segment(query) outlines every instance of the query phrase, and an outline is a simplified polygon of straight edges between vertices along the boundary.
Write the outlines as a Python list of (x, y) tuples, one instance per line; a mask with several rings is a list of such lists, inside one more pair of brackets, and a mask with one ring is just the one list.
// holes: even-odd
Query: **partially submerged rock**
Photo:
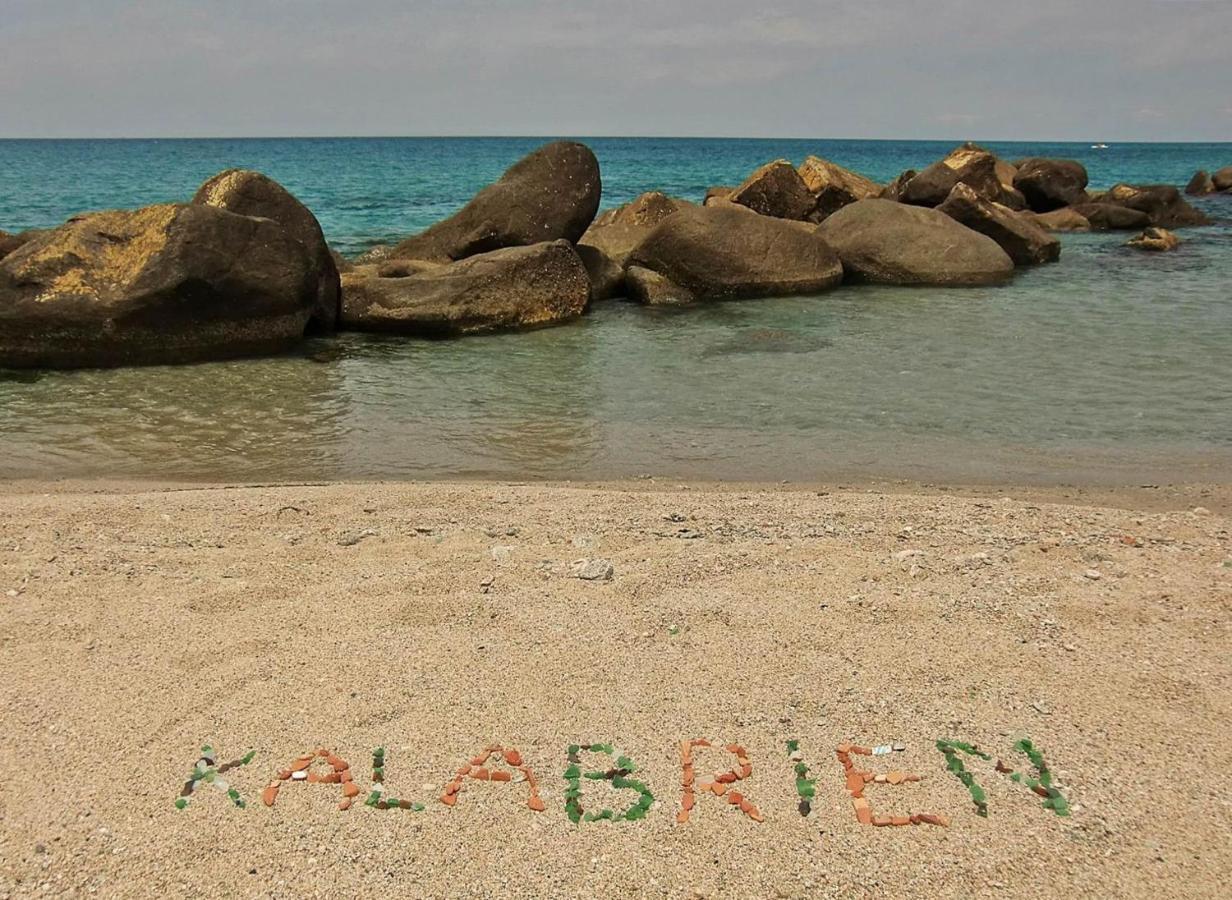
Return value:
[(318, 282), (314, 265), (303, 245), (279, 223), (198, 204), (167, 204), (131, 211), (107, 211), (76, 217), (61, 227), (40, 234), (0, 261), (0, 366), (61, 368), (187, 362), (280, 351), (299, 341), (316, 306)]
[[(841, 282), (842, 267), (835, 253), (808, 225), (755, 214), (731, 205), (683, 209), (660, 223), (632, 253), (629, 262), (630, 293), (644, 302), (655, 302), (654, 297), (669, 297), (674, 301), (720, 300), (820, 292)], [(655, 279), (653, 290), (646, 289), (652, 280), (638, 272), (635, 280), (633, 267), (649, 270), (671, 283), (670, 287)]]
[(1034, 212), (1044, 213), (1085, 202), (1087, 198), (1088, 174), (1084, 166), (1076, 161), (1064, 159), (1030, 158), (1018, 162), (1013, 185), (1023, 196), (1028, 207)]
[(590, 276), (593, 300), (607, 299), (625, 293), (624, 270), (629, 256), (635, 247), (664, 219), (678, 210), (695, 206), (692, 203), (657, 192), (647, 192), (627, 204), (605, 212), (597, 218), (578, 243), (577, 250)]
[(1185, 188), (1185, 194), (1193, 196), (1203, 196), (1215, 193), (1217, 189), (1211, 176), (1206, 170), (1197, 170)]
[(920, 206), (935, 207), (943, 203), (955, 185), (960, 183), (968, 185), (981, 197), (997, 202), (1016, 210), (1024, 208), (1025, 202), (1021, 194), (1015, 189), (1002, 183), (998, 167), (999, 159), (989, 151), (973, 143), (966, 143), (955, 149), (943, 159), (925, 169), (902, 185), (898, 198), (901, 202)]
[(1139, 235), (1129, 240), (1126, 245), (1133, 248), (1146, 251), (1161, 252), (1175, 250), (1180, 245), (1180, 239), (1172, 232), (1162, 228), (1151, 227), (1146, 229)]
[(1028, 214), (1037, 224), (1048, 231), (1061, 232), (1083, 232), (1092, 230), (1091, 222), (1073, 208), (1063, 208), (1046, 213), (1032, 213)]
[(563, 239), (576, 244), (592, 222), (597, 211), (601, 192), (599, 164), (592, 151), (582, 143), (556, 142), (540, 148), (515, 164), (496, 182), (483, 189), (458, 213), (392, 248), (389, 256), (449, 262), (507, 247), (522, 246)]
[(859, 200), (877, 197), (881, 194), (882, 186), (861, 175), (829, 161), (816, 156), (809, 156), (798, 170), (803, 183), (815, 199), (815, 207), (809, 220), (820, 222), (837, 210)]
[(797, 221), (803, 221), (809, 217), (816, 205), (816, 198), (806, 185), (799, 172), (787, 160), (778, 160), (760, 167), (730, 195), (729, 199), (762, 215)]
[(343, 277), (342, 325), (353, 330), (391, 332), (429, 337), (447, 337), (498, 331), (541, 327), (570, 320), (584, 313), (589, 297), (588, 275), (572, 245), (564, 239), (527, 246), (501, 249), (448, 264), (430, 267), (402, 277), (385, 277), (370, 268), (359, 268)]
[(1232, 191), (1232, 166), (1227, 166), (1216, 171), (1212, 176), (1212, 182), (1216, 190), (1221, 192)]
[(1060, 255), (1060, 242), (1028, 217), (981, 197), (968, 185), (960, 183), (955, 186), (946, 200), (937, 209), (967, 227), (991, 238), (1007, 253), (1017, 267), (1056, 261)]
[(1150, 224), (1150, 217), (1147, 213), (1116, 204), (1103, 202), (1091, 202), (1072, 207), (1072, 212), (1082, 216), (1093, 230), (1132, 230), (1144, 228)]
[(1171, 185), (1139, 185), (1117, 184), (1103, 196), (1102, 200), (1146, 213), (1152, 225), (1168, 228), (1211, 224), (1211, 219), (1185, 201), (1178, 189)]
[(332, 331), (336, 325), (340, 304), (339, 270), (324, 237), (320, 224), (312, 212), (281, 185), (259, 172), (233, 169), (218, 174), (204, 183), (193, 198), (193, 203), (216, 207), (241, 215), (271, 219), (283, 226), (291, 236), (303, 245), (311, 260), (317, 276), (317, 300), (310, 323), (316, 330)]
[(851, 280), (890, 284), (979, 285), (1003, 281), (1011, 275), (1014, 267), (1012, 260), (991, 238), (970, 229), (941, 212), (882, 199), (868, 199), (847, 206), (830, 216), (818, 228), (818, 232), (839, 254), (847, 277)]

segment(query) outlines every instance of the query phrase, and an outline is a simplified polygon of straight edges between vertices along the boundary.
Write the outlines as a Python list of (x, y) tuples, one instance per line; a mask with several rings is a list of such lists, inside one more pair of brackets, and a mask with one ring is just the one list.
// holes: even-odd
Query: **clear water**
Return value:
[[(538, 332), (435, 342), (349, 335), (310, 342), (294, 354), (271, 359), (131, 370), (0, 374), (0, 477), (145, 477), (218, 480), (311, 480), (333, 478), (611, 478), (649, 474), (664, 477), (794, 481), (899, 477), (923, 480), (1108, 483), (1227, 479), (1232, 461), (1232, 199), (1200, 201), (1221, 223), (1183, 232), (1186, 244), (1175, 254), (1147, 255), (1123, 249), (1124, 235), (1066, 235), (1061, 263), (1022, 272), (1007, 286), (982, 289), (843, 288), (815, 297), (747, 301), (685, 311), (653, 311), (611, 301), (574, 324)], [(187, 198), (206, 177), (230, 165), (261, 169), (286, 185), (316, 211), (332, 244), (348, 253), (413, 232), (450, 213), (541, 138), (158, 141), (0, 141), (0, 229), (48, 226), (82, 210)], [(883, 180), (936, 159), (952, 145), (928, 142), (588, 139), (601, 159), (606, 207), (653, 188), (698, 200), (710, 185), (735, 183), (762, 161), (818, 153)], [(1083, 160), (1098, 187), (1122, 181), (1185, 183), (1194, 170), (1232, 164), (1232, 145), (1120, 145), (1098, 152), (1086, 145), (991, 144), (1004, 157), (1059, 155)]]

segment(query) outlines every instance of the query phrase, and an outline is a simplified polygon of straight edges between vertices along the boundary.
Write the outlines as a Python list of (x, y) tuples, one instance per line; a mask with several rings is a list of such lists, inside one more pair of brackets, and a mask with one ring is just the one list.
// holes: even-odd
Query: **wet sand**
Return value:
[[(177, 489), (147, 485), (6, 483), (0, 489), (0, 896), (378, 896), (951, 897), (1216, 896), (1231, 865), (1232, 547), (1227, 486), (1007, 490), (884, 484), (869, 488), (640, 483), (618, 485), (352, 484)], [(565, 811), (567, 747), (608, 741), (634, 761), (655, 802), (642, 821), (570, 823)], [(753, 773), (738, 786), (766, 819), (758, 824), (719, 797), (706, 796), (680, 825), (680, 741), (694, 737), (746, 747)], [(324, 747), (346, 760), (364, 799), (380, 745), (389, 792), (425, 805), (424, 811), (339, 810), (340, 784), (284, 784), (272, 809), (260, 793), (300, 753)], [(984, 819), (933, 744), (940, 738), (970, 741), (1024, 773), (1031, 770), (1012, 744), (1026, 736), (1041, 750), (1072, 815), (1061, 818), (982, 759), (965, 759), (989, 799)], [(950, 826), (860, 826), (835, 748), (901, 743), (906, 750), (858, 760), (871, 771), (921, 774), (919, 783), (869, 784), (864, 793), (878, 814), (940, 813)], [(457, 769), (491, 743), (519, 749), (547, 810), (528, 809), (528, 784), (469, 781), (452, 809), (437, 799)], [(205, 742), (225, 761), (255, 750), (253, 761), (225, 774), (247, 807), (204, 785), (182, 811), (173, 805)], [(801, 817), (786, 741), (797, 739), (816, 789), (811, 816)], [(584, 807), (624, 809), (638, 794), (582, 778)], [(704, 776), (735, 761), (718, 748), (694, 752)]]

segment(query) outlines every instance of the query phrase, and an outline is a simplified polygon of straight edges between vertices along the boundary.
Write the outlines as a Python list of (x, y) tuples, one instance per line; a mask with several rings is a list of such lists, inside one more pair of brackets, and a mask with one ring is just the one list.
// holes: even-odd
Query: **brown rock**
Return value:
[(1077, 161), (1062, 159), (1030, 158), (1019, 162), (1013, 184), (1016, 189), (1021, 192), (1029, 208), (1034, 212), (1043, 213), (1085, 202), (1088, 198), (1086, 192), (1088, 177), (1085, 167)]
[(622, 206), (605, 212), (597, 217), (578, 243), (577, 249), (591, 281), (591, 299), (598, 300), (624, 295), (626, 291), (624, 272), (629, 256), (639, 243), (661, 222), (679, 209), (695, 206), (687, 201), (669, 197), (659, 192), (649, 192)]
[(861, 773), (854, 771), (848, 771), (846, 775), (846, 788), (852, 796), (860, 796), (864, 787), (864, 779)]
[(529, 246), (499, 250), (403, 278), (382, 278), (367, 270), (358, 270), (343, 277), (343, 322), (346, 327), (366, 331), (383, 331), (434, 337), (465, 335), (496, 331), (542, 327), (566, 321), (583, 314), (589, 299), (590, 284), (585, 267), (571, 245), (563, 240)]
[(818, 235), (839, 254), (847, 280), (892, 284), (975, 285), (996, 283), (1006, 279), (1013, 273), (1014, 263), (994, 240), (968, 228), (941, 212), (880, 199), (858, 201), (839, 210), (818, 226)]
[(1185, 193), (1192, 196), (1203, 196), (1215, 193), (1217, 189), (1212, 178), (1209, 173), (1204, 170), (1197, 170), (1185, 188)]
[(1090, 231), (1092, 227), (1091, 222), (1074, 209), (1070, 208), (1063, 208), (1046, 213), (1038, 214), (1034, 213), (1029, 214), (1036, 223), (1046, 230), (1060, 232), (1081, 232)]
[(740, 186), (731, 194), (729, 199), (762, 215), (798, 221), (803, 221), (811, 215), (816, 205), (816, 198), (806, 185), (799, 172), (787, 160), (778, 160), (760, 167)]
[(1150, 216), (1145, 212), (1128, 208), (1119, 204), (1102, 202), (1090, 202), (1073, 207), (1071, 212), (1083, 216), (1092, 230), (1123, 230), (1143, 228), (1150, 224)]
[(815, 205), (809, 221), (820, 222), (837, 210), (856, 201), (881, 196), (882, 186), (863, 176), (816, 156), (809, 156), (798, 170), (804, 184), (815, 199)]
[(309, 324), (315, 330), (332, 331), (336, 324), (340, 308), (340, 284), (339, 269), (326, 242), (319, 222), (309, 209), (278, 183), (259, 172), (233, 169), (218, 174), (204, 183), (193, 198), (192, 203), (220, 208), (239, 215), (271, 219), (279, 224), (303, 246), (311, 261), (316, 279), (316, 301)]
[(1212, 182), (1216, 190), (1221, 191), (1232, 191), (1232, 166), (1227, 166), (1216, 171), (1212, 176)]
[(1117, 204), (1149, 215), (1149, 225), (1168, 228), (1211, 224), (1211, 219), (1185, 201), (1176, 187), (1169, 185), (1139, 185), (1117, 184), (1103, 196), (1104, 201)]
[(858, 823), (862, 825), (871, 825), (872, 815), (871, 807), (868, 801), (862, 798), (855, 798), (853, 801), (853, 807), (855, 811)]
[(270, 785), (265, 788), (260, 795), (264, 806), (271, 807), (275, 804), (279, 789), (277, 785)]
[(873, 826), (884, 827), (892, 825), (892, 821), (891, 817), (884, 815), (877, 815), (872, 817), (871, 821)]
[(519, 752), (515, 749), (510, 749), (505, 751), (504, 752), (504, 759), (510, 766), (519, 767), (522, 765), (522, 758)]
[(958, 222), (994, 240), (1018, 267), (1057, 261), (1060, 255), (1061, 243), (1028, 217), (1000, 204), (983, 199), (969, 185), (958, 183), (938, 209)]
[(361, 791), (358, 786), (352, 782), (342, 785), (342, 790), (343, 796), (348, 798), (357, 796)]
[(969, 186), (981, 197), (1015, 209), (1023, 209), (1026, 205), (1022, 194), (1012, 187), (1008, 188), (1002, 184), (998, 172), (998, 159), (989, 151), (972, 143), (966, 143), (955, 149), (943, 159), (925, 169), (903, 184), (897, 193), (900, 202), (933, 208), (944, 202), (955, 185), (961, 183)]
[(508, 247), (525, 246), (562, 239), (576, 244), (594, 219), (601, 193), (599, 165), (592, 151), (580, 143), (556, 142), (538, 149), (511, 167), (498, 181), (480, 191), (459, 213), (419, 234), (400, 243), (389, 253), (395, 258), (454, 261)]
[(631, 254), (627, 274), (631, 296), (644, 302), (689, 299), (701, 301), (818, 293), (838, 284), (842, 276), (842, 267), (832, 249), (808, 226), (765, 216), (750, 215), (731, 206), (683, 209), (662, 222)]
[(1172, 232), (1162, 228), (1152, 227), (1144, 230), (1141, 234), (1127, 242), (1126, 246), (1145, 251), (1160, 252), (1175, 250), (1181, 243), (1180, 239)]

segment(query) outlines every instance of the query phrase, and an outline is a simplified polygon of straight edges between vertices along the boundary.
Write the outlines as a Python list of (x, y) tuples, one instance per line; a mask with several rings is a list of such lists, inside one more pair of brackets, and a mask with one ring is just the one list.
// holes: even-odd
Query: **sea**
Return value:
[[(684, 310), (646, 309), (620, 300), (598, 303), (579, 321), (540, 331), (440, 341), (352, 334), (311, 339), (285, 356), (195, 365), (58, 372), (0, 371), (0, 479), (147, 479), (162, 482), (305, 482), (344, 479), (650, 480), (820, 483), (1129, 484), (1228, 480), (1232, 470), (1232, 196), (1193, 201), (1218, 220), (1213, 226), (1182, 230), (1183, 247), (1171, 254), (1148, 254), (1124, 248), (1125, 233), (1064, 235), (1061, 262), (1021, 271), (1003, 286), (959, 289), (846, 286), (816, 296), (738, 301)], [(452, 213), (515, 161), (551, 137), (0, 141), (0, 230), (54, 226), (77, 212), (188, 199), (209, 176), (230, 167), (256, 168), (283, 184), (316, 213), (331, 245), (347, 256), (413, 233)], [(736, 184), (765, 161), (819, 155), (881, 181), (934, 162), (959, 142), (811, 139), (581, 138), (595, 150), (602, 168), (604, 208), (652, 189), (699, 202), (710, 186)], [(1185, 184), (1196, 170), (1232, 166), (1232, 144), (1111, 144), (991, 141), (984, 144), (1002, 157), (1055, 156), (1081, 160), (1095, 189), (1124, 182)]]

